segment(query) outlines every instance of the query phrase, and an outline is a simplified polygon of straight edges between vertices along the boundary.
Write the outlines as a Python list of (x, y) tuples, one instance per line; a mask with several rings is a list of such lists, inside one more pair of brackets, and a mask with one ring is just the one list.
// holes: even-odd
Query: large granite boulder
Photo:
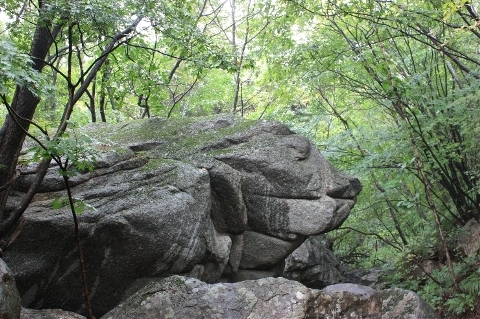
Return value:
[[(84, 133), (94, 140), (96, 167), (94, 171), (81, 174), (70, 179), (76, 202), (84, 202), (86, 208), (79, 218), (92, 304), (96, 317), (101, 316), (154, 278), (178, 274), (193, 276), (210, 283), (230, 280), (243, 272), (243, 278), (248, 279), (250, 273), (260, 278), (282, 270), (285, 259), (310, 236), (327, 232), (339, 226), (347, 217), (361, 188), (359, 181), (336, 170), (324, 159), (312, 143), (277, 122), (244, 120), (236, 117), (224, 115), (212, 118), (171, 120), (154, 118), (122, 124), (93, 124), (75, 133), (78, 139)], [(83, 300), (71, 214), (67, 207), (53, 209), (53, 203), (61, 203), (65, 196), (65, 188), (56, 167), (52, 165), (39, 192), (24, 215), (25, 227), (5, 255), (5, 259), (14, 272), (24, 307), (39, 309), (55, 308), (84, 313)], [(25, 174), (17, 184), (14, 195), (25, 191), (34, 175)], [(12, 195), (9, 205), (14, 206), (17, 199)]]
[(438, 319), (438, 315), (413, 292), (397, 289), (378, 291), (369, 287), (352, 284), (341, 284), (329, 286), (322, 290), (310, 289), (298, 282), (280, 278), (265, 278), (254, 281), (246, 281), (235, 283), (220, 283), (211, 285), (192, 278), (174, 276), (146, 286), (117, 307), (103, 316), (101, 319), (139, 319), (160, 318), (193, 319), (199, 318), (220, 319), (226, 318), (233, 319), (257, 318), (294, 319), (321, 318), (352, 319)]

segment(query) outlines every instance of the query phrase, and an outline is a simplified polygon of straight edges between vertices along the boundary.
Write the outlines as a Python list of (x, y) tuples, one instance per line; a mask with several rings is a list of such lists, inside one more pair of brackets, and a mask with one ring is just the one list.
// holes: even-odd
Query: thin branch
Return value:
[(354, 228), (346, 226), (341, 226), (343, 227), (339, 227), (338, 230), (351, 230), (365, 236), (372, 236), (377, 238), (388, 245), (400, 252), (403, 251), (401, 247), (396, 245), (379, 235), (375, 233), (368, 232), (364, 232)]

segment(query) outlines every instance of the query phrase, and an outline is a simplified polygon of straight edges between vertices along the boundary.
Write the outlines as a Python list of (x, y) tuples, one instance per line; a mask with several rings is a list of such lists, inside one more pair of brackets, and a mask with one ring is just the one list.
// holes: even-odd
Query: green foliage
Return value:
[(94, 163), (98, 154), (98, 151), (95, 147), (92, 139), (86, 135), (73, 131), (70, 133), (65, 133), (61, 136), (55, 139), (47, 139), (41, 142), (42, 144), (34, 147), (34, 155), (33, 160), (37, 161), (45, 159), (54, 159), (63, 164), (60, 169), (59, 173), (63, 176), (71, 177), (81, 172), (92, 171), (94, 167)]
[(393, 265), (383, 264), (383, 271), (384, 275), (382, 279), (385, 284), (415, 291), (428, 303), (436, 309), (447, 315), (461, 315), (474, 310), (476, 303), (480, 296), (480, 274), (477, 264), (479, 260), (478, 257), (468, 257), (459, 261), (454, 263), (454, 269), (459, 286), (459, 291), (455, 291), (455, 288), (448, 267), (444, 266), (438, 269), (433, 270), (427, 275), (419, 271), (419, 268), (411, 261), (419, 260), (418, 253), (413, 251), (407, 256), (401, 253), (401, 257), (396, 260), (397, 264)]
[(479, 296), (462, 293), (458, 293), (460, 294), (457, 294), (453, 297), (445, 302), (444, 305), (447, 306), (448, 310), (449, 311), (455, 314), (462, 314), (466, 312), (464, 311), (470, 310), (474, 310), (475, 300)]
[(26, 54), (21, 53), (12, 42), (5, 40), (0, 40), (0, 95), (6, 96), (12, 93), (13, 88), (17, 85), (26, 87), (38, 96), (41, 92), (45, 92), (44, 82), (41, 75), (31, 68), (32, 64), (30, 57)]
[(202, 116), (219, 113), (228, 112), (231, 106), (228, 102), (232, 100), (233, 90), (233, 85), (230, 74), (222, 70), (218, 70), (214, 69), (205, 74), (205, 79), (200, 82), (186, 99), (185, 103), (182, 107), (181, 113), (188, 116)]
[[(454, 268), (457, 278), (463, 278), (459, 283), (460, 291), (455, 293), (451, 278), (446, 268), (432, 272), (431, 275), (438, 283), (434, 282), (429, 278), (424, 286), (418, 290), (419, 294), (428, 302), (432, 305), (438, 308), (445, 308), (449, 313), (459, 315), (474, 310), (476, 301), (480, 298), (480, 273), (476, 264), (479, 261), (475, 258), (470, 257), (460, 262), (456, 263)], [(438, 285), (439, 282), (442, 286)]]
[[(74, 210), (76, 214), (81, 215), (87, 209), (91, 211), (96, 211), (95, 207), (85, 202), (83, 199), (73, 198), (73, 210)], [(69, 199), (66, 197), (62, 197), (60, 198), (55, 198), (52, 202), (52, 207), (55, 209), (61, 209), (67, 207), (71, 208), (70, 205)]]

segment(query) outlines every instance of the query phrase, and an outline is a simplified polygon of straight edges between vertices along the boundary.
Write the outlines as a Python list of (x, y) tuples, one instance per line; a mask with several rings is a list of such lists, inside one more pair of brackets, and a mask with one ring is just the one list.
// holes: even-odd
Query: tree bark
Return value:
[[(16, 167), (20, 152), (28, 130), (30, 122), (40, 101), (39, 97), (34, 94), (26, 87), (17, 87), (11, 105), (13, 110), (18, 114), (17, 123), (14, 120), (11, 115), (7, 115), (4, 123), (0, 131), (0, 220), (5, 219), (5, 211), (6, 203), (12, 182), (12, 179), (15, 175)], [(41, 18), (42, 14), (42, 2), (40, 2), (40, 12), (30, 51), (30, 55), (33, 61), (33, 68), (40, 73), (45, 65), (44, 61), (53, 42), (61, 27), (57, 26), (50, 31), (52, 23)]]

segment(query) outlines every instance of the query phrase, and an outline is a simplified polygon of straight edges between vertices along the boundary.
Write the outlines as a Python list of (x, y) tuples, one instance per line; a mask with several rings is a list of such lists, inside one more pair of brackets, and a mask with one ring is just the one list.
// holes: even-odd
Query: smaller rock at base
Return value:
[(285, 265), (283, 271), (282, 277), (298, 281), (310, 288), (322, 289), (327, 286), (339, 283), (345, 281), (339, 269), (340, 262), (331, 250), (326, 247), (324, 243), (324, 235), (311, 236), (285, 259)]
[(22, 308), (21, 310), (20, 319), (86, 319), (85, 317), (75, 313), (61, 310), (59, 309), (34, 310), (32, 309)]
[(101, 319), (142, 319), (163, 318), (186, 319), (243, 319), (247, 318), (256, 319), (305, 319), (320, 318), (355, 319), (439, 319), (431, 307), (420, 299), (414, 292), (398, 289), (379, 291), (369, 287), (352, 284), (340, 284), (329, 286), (322, 290), (310, 289), (298, 282), (281, 278), (267, 278), (230, 283), (207, 284), (196, 279), (178, 276), (171, 276), (160, 281), (147, 285), (114, 309), (104, 315)]
[(273, 270), (249, 270), (239, 269), (232, 277), (232, 282), (239, 282), (247, 280), (257, 280), (263, 278), (274, 277), (275, 273)]
[(15, 319), (19, 317), (20, 313), (21, 305), (21, 301), (19, 293), (16, 287), (14, 276), (13, 274), (4, 261), (0, 257), (0, 318), (5, 319)]
[(435, 319), (439, 318), (431, 306), (424, 301), (414, 292), (398, 288), (391, 288), (380, 291), (383, 302), (383, 314), (382, 319)]
[(313, 318), (366, 319), (382, 319), (382, 302), (380, 294), (372, 288), (353, 284), (337, 284), (324, 288), (315, 299), (311, 299), (307, 307), (307, 314), (304, 318)]
[(298, 247), (300, 243), (286, 241), (260, 233), (249, 231), (245, 231), (244, 235), (243, 250), (242, 256), (239, 267), (243, 269), (269, 269), (276, 266), (280, 262), (284, 260), (287, 255), (297, 247)]

